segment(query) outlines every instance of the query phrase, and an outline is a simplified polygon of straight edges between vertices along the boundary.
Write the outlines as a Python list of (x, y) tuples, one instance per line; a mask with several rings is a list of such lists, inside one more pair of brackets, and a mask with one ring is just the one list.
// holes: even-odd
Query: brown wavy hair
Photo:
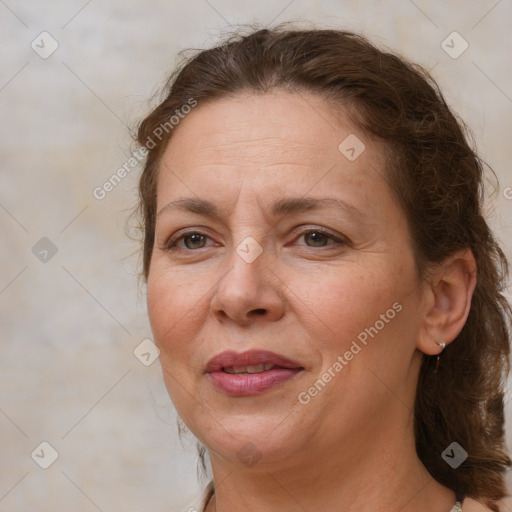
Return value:
[[(150, 138), (157, 144), (148, 151), (139, 186), (139, 201), (136, 212), (139, 216), (143, 242), (143, 276), (147, 281), (154, 241), (158, 163), (173, 132), (169, 123), (162, 137), (161, 127), (192, 98), (200, 104), (242, 92), (263, 93), (276, 89), (293, 92), (310, 91), (346, 113), (366, 135), (384, 142), (387, 162), (386, 177), (408, 219), (419, 276), (425, 279), (432, 265), (439, 263), (459, 249), (470, 248), (477, 263), (477, 281), (467, 322), (458, 336), (443, 352), (438, 373), (432, 371), (435, 357), (424, 355), (415, 401), (415, 436), (418, 455), (435, 480), (456, 492), (482, 502), (497, 512), (497, 502), (507, 495), (504, 480), (504, 472), (512, 464), (504, 445), (504, 387), (510, 368), (510, 322), (512, 311), (503, 294), (508, 272), (508, 261), (483, 216), (485, 166), (470, 145), (467, 127), (449, 108), (437, 84), (427, 71), (392, 52), (377, 48), (363, 36), (345, 31), (326, 29), (297, 29), (284, 24), (270, 30), (252, 26), (248, 34), (234, 33), (214, 48), (196, 52), (179, 64), (165, 86), (163, 100), (138, 126), (137, 141), (148, 149)], [(458, 442), (470, 455), (457, 469), (452, 469), (440, 455), (453, 442)]]

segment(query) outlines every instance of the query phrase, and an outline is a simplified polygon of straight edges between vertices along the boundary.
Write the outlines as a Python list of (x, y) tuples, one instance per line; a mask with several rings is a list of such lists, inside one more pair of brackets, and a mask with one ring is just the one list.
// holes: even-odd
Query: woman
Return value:
[(143, 235), (143, 274), (147, 282), (148, 312), (168, 391), (180, 417), (209, 452), (213, 479), (196, 509), (208, 511), (400, 511), (433, 512), (498, 510), (498, 502), (505, 496), (504, 473), (510, 463), (503, 440), (503, 387), (509, 368), (509, 306), (501, 293), (507, 276), (507, 262), (482, 215), (482, 164), (468, 144), (463, 130), (427, 73), (397, 56), (377, 49), (361, 36), (334, 30), (291, 30), (283, 27), (234, 36), (215, 48), (198, 53), (171, 77), (165, 100), (139, 125), (138, 140), (147, 157), (139, 188)]

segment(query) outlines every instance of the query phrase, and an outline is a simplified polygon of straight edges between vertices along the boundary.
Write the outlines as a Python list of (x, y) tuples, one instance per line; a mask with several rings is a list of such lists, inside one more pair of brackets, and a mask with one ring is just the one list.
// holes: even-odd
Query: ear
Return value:
[(470, 249), (464, 249), (453, 254), (431, 271), (429, 279), (424, 288), (423, 315), (423, 323), (418, 341), (417, 348), (425, 354), (432, 355), (440, 353), (443, 349), (436, 343), (443, 343), (447, 345), (453, 341), (461, 331), (469, 314), (472, 298), (476, 284), (476, 275), (477, 271), (475, 259)]

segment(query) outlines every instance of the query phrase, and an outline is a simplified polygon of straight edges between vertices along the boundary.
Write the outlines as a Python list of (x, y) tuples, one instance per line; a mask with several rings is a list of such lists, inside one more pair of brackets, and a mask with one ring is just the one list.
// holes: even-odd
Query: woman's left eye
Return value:
[(312, 229), (302, 233), (298, 240), (303, 238), (307, 245), (308, 240), (314, 245), (308, 245), (311, 247), (323, 247), (334, 244), (325, 243), (330, 239), (334, 241), (335, 244), (343, 244), (345, 243), (342, 239), (338, 238), (331, 234), (322, 230), (318, 229)]

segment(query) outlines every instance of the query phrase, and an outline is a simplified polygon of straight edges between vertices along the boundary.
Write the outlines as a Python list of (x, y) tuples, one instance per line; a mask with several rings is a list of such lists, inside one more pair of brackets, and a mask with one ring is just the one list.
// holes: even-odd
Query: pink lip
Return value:
[[(251, 396), (260, 394), (292, 378), (304, 369), (300, 364), (278, 354), (263, 350), (251, 350), (241, 353), (230, 351), (220, 353), (208, 362), (205, 370), (214, 386), (221, 392), (230, 396)], [(254, 365), (271, 364), (280, 367), (255, 374), (229, 374), (223, 371), (223, 368), (230, 367)]]

